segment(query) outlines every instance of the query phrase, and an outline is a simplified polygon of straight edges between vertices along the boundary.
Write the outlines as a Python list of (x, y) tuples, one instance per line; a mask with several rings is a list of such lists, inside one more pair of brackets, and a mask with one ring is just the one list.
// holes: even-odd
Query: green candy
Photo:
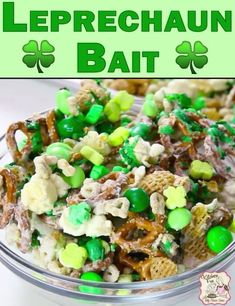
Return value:
[(193, 103), (192, 107), (196, 110), (200, 110), (204, 108), (205, 108), (206, 104), (204, 97), (200, 96), (193, 102)]
[(67, 89), (63, 88), (65, 89), (60, 89), (56, 94), (56, 106), (59, 111), (66, 115), (70, 115), (70, 111), (67, 99), (72, 96), (71, 92)]
[(130, 202), (130, 208), (129, 210), (133, 212), (142, 212), (148, 208), (150, 204), (150, 199), (148, 195), (143, 189), (139, 188), (130, 188), (124, 193), (124, 197), (126, 197)]
[(128, 129), (124, 127), (119, 127), (113, 131), (113, 133), (108, 136), (108, 143), (112, 146), (119, 146), (129, 137), (129, 133), (130, 133)]
[(69, 243), (65, 248), (59, 252), (59, 260), (62, 265), (68, 268), (79, 269), (83, 267), (88, 257), (87, 250), (83, 247), (78, 246), (76, 243)]
[(32, 137), (31, 139), (32, 147), (32, 152), (34, 153), (38, 153), (42, 152), (43, 148), (43, 143), (41, 133), (40, 131), (36, 131)]
[(120, 166), (114, 166), (112, 170), (112, 172), (120, 172), (127, 173), (130, 171), (128, 169)]
[(113, 98), (113, 101), (118, 104), (121, 110), (121, 111), (125, 111), (129, 110), (132, 106), (134, 102), (134, 96), (130, 94), (126, 91), (119, 91), (117, 95)]
[(189, 170), (189, 175), (195, 179), (199, 179), (210, 180), (213, 176), (213, 168), (209, 163), (200, 161), (201, 160), (194, 160), (191, 164)]
[(124, 116), (126, 117), (122, 117), (121, 120), (121, 124), (120, 122), (121, 126), (125, 126), (129, 124), (132, 120), (130, 117)]
[(219, 253), (223, 251), (233, 240), (233, 238), (231, 232), (226, 228), (222, 226), (217, 226), (210, 228), (207, 234), (206, 238), (209, 249), (213, 251), (215, 253)]
[(91, 218), (91, 208), (86, 202), (82, 202), (76, 205), (73, 205), (69, 207), (68, 220), (69, 223), (76, 226), (79, 225), (80, 225), (87, 221)]
[(176, 101), (181, 108), (187, 108), (191, 107), (192, 102), (190, 97), (189, 99), (189, 97), (186, 94), (182, 93), (184, 94), (172, 94), (166, 95), (167, 100), (170, 102), (172, 102)]
[(107, 121), (100, 123), (96, 126), (96, 130), (99, 134), (103, 133), (107, 133), (109, 134), (113, 132), (115, 128), (113, 124), (111, 122)]
[(183, 186), (173, 187), (174, 186), (169, 186), (168, 188), (164, 190), (163, 194), (166, 198), (167, 197), (166, 203), (166, 207), (169, 209), (174, 209), (177, 207), (182, 207), (186, 206), (186, 192)]
[(168, 222), (169, 227), (177, 231), (181, 230), (182, 229), (188, 225), (191, 221), (192, 215), (190, 211), (188, 209), (184, 208), (177, 208), (173, 210), (168, 214), (167, 224)]
[(159, 114), (159, 110), (154, 100), (154, 95), (152, 94), (148, 94), (145, 99), (145, 101), (143, 107), (143, 112), (146, 116), (154, 118), (155, 117)]
[(67, 138), (78, 139), (83, 136), (84, 136), (84, 130), (83, 130), (85, 126), (84, 120), (84, 116), (83, 114), (79, 114), (79, 115), (75, 117), (71, 117), (65, 118), (58, 122), (57, 125), (57, 130), (59, 135), (62, 139)]
[(173, 127), (169, 125), (164, 125), (166, 126), (161, 126), (159, 129), (159, 133), (162, 134), (167, 135), (171, 135), (175, 132), (174, 131)]
[[(82, 280), (93, 282), (103, 282), (103, 278), (98, 274), (94, 272), (84, 272), (80, 277), (81, 281)], [(103, 289), (89, 286), (79, 286), (79, 290), (84, 293), (93, 294), (103, 294), (104, 292), (104, 290)]]
[(89, 259), (93, 261), (102, 260), (104, 259), (105, 254), (105, 250), (103, 246), (102, 240), (101, 239), (93, 238), (87, 242), (85, 246), (87, 250)]
[(54, 143), (48, 146), (46, 150), (46, 154), (50, 156), (54, 156), (60, 159), (70, 160), (72, 154), (72, 150), (70, 146), (64, 143), (58, 142), (56, 143)]
[(98, 122), (98, 121), (101, 117), (104, 107), (101, 105), (96, 104), (92, 106), (88, 112), (85, 118), (85, 121), (91, 124), (94, 124)]
[(130, 143), (129, 139), (126, 140), (123, 145), (120, 149), (119, 152), (122, 159), (125, 164), (132, 169), (133, 168), (139, 166), (140, 166), (140, 162), (137, 159), (135, 155), (134, 149), (135, 149), (137, 142), (138, 144), (139, 137), (137, 136), (135, 137), (134, 138), (134, 142)]
[(76, 170), (73, 176), (69, 177), (63, 176), (64, 181), (68, 184), (73, 188), (77, 188), (81, 187), (85, 179), (85, 174), (82, 168), (78, 166), (74, 166), (74, 167)]
[(137, 136), (139, 136), (143, 138), (144, 140), (147, 137), (150, 131), (150, 126), (147, 124), (140, 122), (142, 123), (139, 123), (134, 127), (131, 129), (131, 135), (132, 137)]
[(119, 106), (115, 101), (111, 100), (105, 105), (104, 112), (106, 116), (107, 116), (108, 120), (112, 122), (116, 122), (120, 120), (121, 110)]
[(80, 152), (82, 156), (83, 156), (88, 160), (95, 165), (100, 165), (104, 162), (104, 158), (101, 154), (91, 147), (89, 146), (84, 146), (81, 150)]
[(109, 173), (109, 169), (106, 167), (102, 165), (94, 165), (90, 173), (90, 178), (91, 178), (95, 180), (96, 180), (104, 176)]

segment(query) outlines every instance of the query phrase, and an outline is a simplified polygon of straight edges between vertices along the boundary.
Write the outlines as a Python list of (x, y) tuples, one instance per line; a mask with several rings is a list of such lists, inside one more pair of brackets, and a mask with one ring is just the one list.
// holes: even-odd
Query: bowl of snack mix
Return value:
[(234, 216), (235, 204), (235, 89), (233, 80), (167, 80), (153, 93), (146, 94), (141, 102), (125, 89), (110, 93), (100, 81), (88, 80), (82, 82), (78, 92), (74, 94), (66, 87), (57, 91), (55, 108), (36, 115), (29, 119), (11, 124), (0, 142), (0, 261), (13, 272), (36, 287), (40, 292), (61, 305), (87, 305), (95, 303), (105, 305), (154, 304), (161, 299), (161, 305), (169, 305), (181, 300), (198, 285), (200, 274), (207, 270), (224, 270), (234, 262), (235, 246), (234, 238), (235, 226)]

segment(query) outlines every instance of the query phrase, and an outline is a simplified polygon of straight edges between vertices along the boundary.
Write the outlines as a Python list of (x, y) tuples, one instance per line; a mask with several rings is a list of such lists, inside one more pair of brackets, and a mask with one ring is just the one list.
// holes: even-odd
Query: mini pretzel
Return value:
[[(128, 253), (132, 251), (138, 252), (142, 252), (151, 256), (152, 252), (151, 247), (152, 244), (164, 229), (162, 224), (163, 222), (163, 218), (158, 217), (158, 221), (150, 221), (145, 219), (141, 217), (137, 217), (131, 219), (121, 226), (115, 234), (113, 238), (115, 243), (119, 245), (120, 247)], [(133, 240), (128, 240), (127, 235), (135, 229), (145, 230), (148, 233), (144, 237)]]
[(12, 218), (14, 213), (14, 209), (16, 202), (16, 178), (14, 174), (8, 169), (0, 169), (0, 174), (3, 178), (5, 183), (6, 189), (6, 195), (1, 199), (0, 200), (0, 206), (2, 206), (2, 213), (0, 216), (0, 227), (1, 229), (8, 225), (8, 224)]
[(51, 142), (56, 142), (60, 139), (59, 138), (56, 128), (56, 120), (55, 113), (52, 109), (52, 111), (49, 111), (46, 115), (46, 122), (49, 136), (51, 140)]
[(141, 280), (151, 280), (152, 278), (150, 272), (150, 270), (155, 258), (162, 258), (162, 254), (160, 251), (156, 251), (154, 255), (155, 256), (150, 256), (147, 258), (143, 260), (139, 260), (139, 261), (132, 258), (129, 254), (122, 250), (121, 250), (119, 254), (119, 258), (118, 260), (120, 264), (128, 267), (140, 274)]
[[(13, 158), (15, 162), (19, 162), (19, 163), (26, 160), (31, 151), (32, 147), (31, 138), (33, 134), (27, 127), (25, 122), (18, 122), (13, 124), (9, 127), (6, 135), (6, 139), (9, 151)], [(19, 151), (16, 140), (15, 135), (17, 131), (22, 131), (27, 137), (27, 141), (24, 147), (21, 151)]]
[[(30, 130), (27, 126), (25, 122), (18, 122), (13, 124), (9, 127), (6, 135), (6, 139), (9, 151), (13, 158), (16, 163), (25, 162), (27, 159), (32, 150), (32, 143), (31, 139), (35, 132)], [(57, 134), (55, 130), (55, 124), (53, 124), (53, 119), (51, 114), (50, 114), (45, 118), (41, 118), (34, 120), (39, 123), (41, 136), (44, 146), (46, 146), (50, 144), (50, 143), (58, 140), (59, 139), (55, 137), (55, 133)], [(17, 131), (20, 131), (24, 133), (24, 134), (27, 138), (26, 144), (24, 146), (21, 151), (19, 151), (17, 143), (15, 136)]]

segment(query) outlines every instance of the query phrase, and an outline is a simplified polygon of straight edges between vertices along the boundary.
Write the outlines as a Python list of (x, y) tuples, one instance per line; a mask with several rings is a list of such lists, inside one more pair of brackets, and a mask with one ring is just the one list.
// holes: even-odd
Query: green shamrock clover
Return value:
[(43, 40), (40, 45), (39, 49), (38, 42), (34, 40), (30, 40), (27, 44), (22, 47), (23, 51), (28, 54), (23, 57), (23, 62), (28, 66), (26, 67), (32, 68), (36, 66), (39, 73), (43, 73), (41, 66), (47, 68), (52, 64), (54, 63), (55, 59), (54, 55), (50, 54), (54, 52), (55, 50), (54, 46), (51, 45), (47, 40)]
[(196, 41), (194, 44), (194, 48), (192, 48), (191, 42), (187, 41), (183, 41), (180, 45), (176, 47), (176, 49), (177, 53), (181, 54), (176, 59), (176, 63), (183, 69), (190, 67), (190, 69), (192, 74), (196, 74), (196, 72), (194, 68), (194, 66), (199, 69), (203, 68), (208, 62), (208, 57), (204, 54), (208, 52), (208, 48), (201, 43), (200, 41)]
[(174, 186), (169, 186), (168, 188), (164, 190), (163, 194), (166, 198), (167, 197), (166, 203), (166, 207), (169, 209), (181, 208), (185, 206), (186, 206), (186, 201), (185, 196), (186, 198), (186, 192), (183, 186), (173, 187)]

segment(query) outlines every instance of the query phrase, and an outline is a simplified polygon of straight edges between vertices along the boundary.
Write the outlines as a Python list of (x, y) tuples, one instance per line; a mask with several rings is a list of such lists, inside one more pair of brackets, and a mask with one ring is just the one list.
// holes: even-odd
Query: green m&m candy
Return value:
[[(93, 282), (103, 282), (103, 278), (97, 273), (93, 272), (84, 272), (80, 277), (81, 281), (82, 280)], [(84, 293), (93, 294), (103, 294), (104, 292), (104, 290), (100, 288), (88, 286), (82, 285), (84, 286), (79, 286), (79, 290)]]
[(206, 107), (206, 102), (204, 97), (200, 96), (193, 102), (193, 103), (192, 107), (196, 110), (200, 110)]
[(148, 208), (150, 204), (150, 199), (148, 195), (143, 189), (139, 188), (129, 188), (124, 194), (124, 195), (130, 202), (130, 211), (135, 212), (141, 212)]
[(85, 179), (85, 174), (82, 168), (78, 166), (74, 166), (75, 170), (76, 170), (73, 176), (69, 177), (63, 176), (64, 181), (68, 184), (73, 188), (80, 188), (83, 183)]
[(83, 136), (84, 134), (84, 130), (83, 130), (85, 126), (84, 119), (84, 115), (80, 113), (79, 115), (75, 117), (71, 117), (65, 118), (58, 122), (57, 125), (57, 130), (59, 135), (62, 139), (67, 138), (77, 139)]
[(64, 159), (68, 161), (70, 158), (72, 154), (72, 150), (70, 146), (66, 144), (61, 142), (56, 142), (58, 143), (54, 143), (48, 146), (46, 150), (46, 154), (50, 156), (54, 156), (58, 158), (59, 159)]
[(97, 238), (93, 238), (87, 242), (85, 246), (87, 250), (88, 254), (88, 257), (93, 261), (101, 260), (104, 259), (105, 251), (104, 247), (103, 246), (102, 240)]
[(226, 228), (222, 226), (215, 226), (211, 228), (210, 228), (207, 234), (206, 238), (209, 249), (213, 251), (215, 253), (219, 253), (225, 249), (233, 240), (233, 238), (231, 232)]
[(176, 208), (169, 213), (168, 216), (167, 222), (169, 227), (177, 231), (182, 229), (188, 225), (191, 222), (192, 216), (191, 212), (188, 209), (184, 208)]

